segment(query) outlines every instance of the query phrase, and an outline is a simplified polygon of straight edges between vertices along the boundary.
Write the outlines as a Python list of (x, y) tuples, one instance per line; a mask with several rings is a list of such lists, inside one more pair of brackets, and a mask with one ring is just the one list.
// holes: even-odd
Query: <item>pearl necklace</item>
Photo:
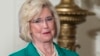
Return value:
[[(47, 56), (40, 50), (38, 50), (40, 49), (35, 46), (37, 45), (34, 45), (40, 55), (41, 56)], [(58, 56), (57, 50), (56, 49), (54, 45), (54, 53), (50, 56)]]

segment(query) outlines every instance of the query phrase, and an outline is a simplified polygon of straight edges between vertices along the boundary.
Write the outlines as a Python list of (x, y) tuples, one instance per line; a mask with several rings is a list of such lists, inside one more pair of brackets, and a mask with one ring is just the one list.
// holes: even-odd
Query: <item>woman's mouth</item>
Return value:
[(51, 31), (47, 32), (42, 33), (44, 34), (49, 34), (50, 32)]

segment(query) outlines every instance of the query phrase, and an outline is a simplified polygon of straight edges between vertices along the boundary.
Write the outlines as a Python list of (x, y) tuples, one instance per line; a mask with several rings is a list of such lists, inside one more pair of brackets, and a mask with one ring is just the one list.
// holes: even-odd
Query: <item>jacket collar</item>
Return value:
[(35, 55), (36, 56), (40, 56), (35, 47), (32, 43), (31, 41), (26, 48), (27, 56), (31, 56)]
[[(31, 41), (26, 48), (26, 50), (27, 56), (31, 56), (35, 55), (36, 56), (40, 56), (34, 45), (34, 43), (33, 45)], [(62, 50), (60, 46), (55, 43), (53, 43), (58, 53), (58, 56), (64, 56), (64, 53), (60, 50)]]

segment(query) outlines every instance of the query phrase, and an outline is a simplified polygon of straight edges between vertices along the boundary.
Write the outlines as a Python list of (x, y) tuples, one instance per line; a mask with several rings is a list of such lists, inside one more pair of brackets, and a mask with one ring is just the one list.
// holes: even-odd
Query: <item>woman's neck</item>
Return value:
[(34, 43), (36, 46), (42, 53), (47, 54), (49, 55), (54, 53), (54, 47), (52, 42), (34, 42)]

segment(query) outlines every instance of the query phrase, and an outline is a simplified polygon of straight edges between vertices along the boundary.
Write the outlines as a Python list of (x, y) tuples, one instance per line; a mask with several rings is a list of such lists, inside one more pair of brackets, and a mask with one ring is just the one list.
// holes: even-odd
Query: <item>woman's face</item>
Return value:
[(33, 18), (30, 23), (30, 33), (32, 33), (33, 42), (34, 41), (45, 42), (52, 41), (55, 34), (55, 23), (54, 18), (50, 10), (46, 7), (44, 7), (41, 12), (38, 18), (36, 19)]

